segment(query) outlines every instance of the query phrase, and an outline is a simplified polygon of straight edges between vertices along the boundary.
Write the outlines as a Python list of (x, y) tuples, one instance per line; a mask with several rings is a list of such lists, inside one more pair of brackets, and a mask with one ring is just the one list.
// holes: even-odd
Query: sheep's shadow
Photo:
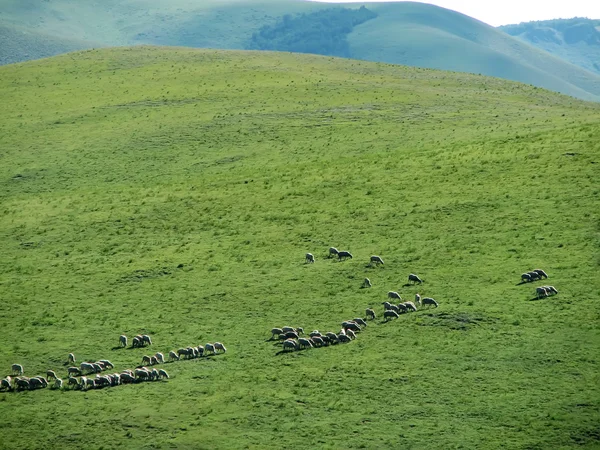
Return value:
[(119, 346), (115, 346), (111, 348), (112, 351), (124, 349), (126, 348), (122, 346), (120, 344)]
[(518, 286), (526, 284), (530, 284), (535, 280), (527, 281), (523, 281), (522, 279), (522, 281), (516, 284), (516, 286)]

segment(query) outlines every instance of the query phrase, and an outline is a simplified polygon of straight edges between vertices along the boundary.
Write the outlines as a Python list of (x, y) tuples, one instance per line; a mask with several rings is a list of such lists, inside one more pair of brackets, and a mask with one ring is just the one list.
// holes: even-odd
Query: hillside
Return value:
[[(226, 354), (157, 365), (169, 373), (171, 379), (81, 391), (70, 388), (0, 393), (1, 447), (14, 449), (103, 447), (202, 448), (426, 448), (565, 448), (596, 448), (599, 440), (598, 326), (598, 180), (600, 106), (529, 86), (481, 76), (297, 54), (139, 47), (87, 51), (0, 68), (0, 169), (1, 325), (0, 375), (8, 375), (12, 363), (22, 364), (28, 377), (53, 369), (66, 380), (67, 354), (73, 352), (80, 361), (109, 359), (118, 371), (138, 366), (145, 355), (218, 341), (227, 345)], [(342, 321), (363, 315), (369, 306), (379, 315), (350, 343), (283, 353), (281, 344), (270, 340), (272, 328), (287, 325), (337, 332)], [(439, 301), (439, 308), (423, 308), (386, 323), (381, 317), (388, 291), (397, 291), (408, 301), (418, 292)], [(150, 334), (152, 347), (121, 349), (120, 335)], [(542, 267), (549, 279), (520, 285), (520, 273)], [(326, 257), (329, 246), (352, 252), (355, 258), (340, 262)], [(554, 285), (560, 294), (534, 301), (535, 286)], [(424, 278), (422, 286), (406, 283), (409, 272)], [(384, 266), (369, 266), (369, 255), (381, 255)], [(304, 264), (307, 251), (316, 256), (315, 264)], [(365, 276), (373, 287), (360, 289)]]
[[(413, 2), (349, 4), (331, 4), (294, 0), (208, 0), (201, 2), (188, 0), (156, 1), (150, 4), (136, 0), (98, 2), (67, 0), (17, 2), (13, 0), (1, 0), (0, 25), (28, 29), (69, 42), (83, 42), (79, 48), (144, 44), (230, 49), (253, 49), (302, 52), (489, 75), (534, 85), (588, 100), (600, 101), (600, 75), (589, 71), (540, 50), (470, 17), (431, 5)], [(0, 47), (0, 60), (13, 61), (20, 44), (16, 43), (8, 48)], [(30, 46), (22, 46), (20, 53), (30, 55), (46, 54), (43, 50), (33, 51)], [(73, 49), (65, 45), (64, 52)]]
[(560, 19), (548, 21), (542, 21), (528, 22), (500, 27), (501, 30), (528, 43), (586, 69), (600, 74), (600, 20), (595, 20), (584, 18), (574, 18), (572, 19)]

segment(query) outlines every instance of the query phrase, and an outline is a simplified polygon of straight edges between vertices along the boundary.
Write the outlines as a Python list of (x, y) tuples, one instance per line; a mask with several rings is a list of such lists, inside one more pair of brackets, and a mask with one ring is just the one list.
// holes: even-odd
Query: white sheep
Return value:
[(158, 363), (164, 363), (164, 355), (162, 353), (158, 352), (155, 355), (156, 358)]
[(134, 383), (136, 378), (129, 373), (121, 373), (120, 376), (120, 380), (122, 384), (129, 383)]
[(345, 334), (339, 334), (338, 337), (338, 341), (341, 343), (347, 343), (351, 341), (351, 338)]
[(536, 290), (536, 295), (538, 299), (543, 298), (548, 296), (549, 294), (545, 287), (543, 286), (541, 287), (537, 287)]
[(524, 282), (531, 282), (532, 280), (531, 275), (528, 273), (523, 273), (521, 276), (521, 281)]
[(415, 274), (411, 274), (413, 273), (409, 274), (408, 279), (409, 282), (417, 283), (421, 284), (423, 282), (422, 279)]
[(356, 335), (354, 331), (351, 329), (346, 329), (346, 336), (347, 336), (351, 339), (356, 339)]
[(46, 375), (47, 375), (47, 379), (54, 378), (56, 381), (57, 377), (56, 373), (52, 370), (48, 369)]
[(332, 342), (337, 342), (338, 340), (338, 335), (332, 332), (327, 332), (326, 335)]
[(15, 386), (18, 390), (25, 389), (29, 389), (30, 387), (30, 379), (26, 377), (17, 377), (15, 380)]
[(541, 278), (539, 274), (537, 272), (533, 271), (529, 272), (528, 273), (528, 274), (533, 282), (533, 280), (537, 280)]
[(408, 310), (417, 311), (416, 305), (412, 302), (408, 301), (402, 303), (406, 308)]
[(141, 360), (142, 365), (149, 364), (151, 363), (151, 359), (150, 356), (144, 355), (142, 358), (142, 362)]
[(160, 377), (168, 379), (170, 378), (167, 372), (163, 369), (158, 369), (159, 379)]
[(384, 265), (382, 258), (376, 255), (372, 255), (370, 258), (370, 261), (371, 263), (375, 263), (375, 265), (381, 264)]
[(390, 303), (386, 301), (387, 302), (383, 302), (385, 312), (386, 311), (390, 310), (394, 311), (398, 313), (399, 311), (399, 310), (398, 306)]
[(367, 288), (373, 287), (372, 286), (372, 284), (369, 278), (365, 278), (363, 282), (362, 287)]
[(7, 378), (1, 379), (0, 382), (0, 388), (5, 388), (9, 390), (11, 389), (11, 384), (8, 376)]
[(330, 247), (329, 250), (329, 257), (333, 257), (331, 256), (335, 255), (337, 256), (339, 252), (335, 247)]
[(283, 334), (283, 330), (280, 328), (272, 328), (271, 333), (272, 334), (271, 339), (273, 339), (281, 334)]
[(149, 335), (143, 335), (142, 338), (143, 345), (144, 344), (152, 345), (152, 343), (151, 339)]
[(314, 255), (310, 253), (306, 253), (305, 258), (305, 262), (308, 263), (314, 263), (315, 261), (315, 259)]
[(76, 359), (73, 353), (69, 353), (68, 358), (68, 364), (74, 364), (76, 363)]
[(358, 325), (366, 327), (367, 325), (366, 321), (361, 318), (356, 318), (352, 320), (354, 321), (353, 322), (357, 323)]
[(77, 376), (81, 375), (81, 372), (79, 368), (75, 367), (70, 367), (66, 370), (68, 371), (68, 376), (74, 375)]
[(226, 348), (225, 347), (222, 343), (218, 342), (216, 342), (214, 343), (215, 353), (217, 350), (221, 350), (223, 353), (226, 352)]
[(436, 307), (436, 308), (439, 306), (437, 302), (432, 298), (428, 297), (426, 297), (422, 299), (422, 304), (423, 306), (428, 305), (432, 305)]
[(178, 360), (180, 359), (178, 354), (174, 351), (170, 351), (169, 354), (169, 360), (175, 361), (173, 360)]
[(82, 390), (87, 390), (87, 377), (83, 376), (80, 379), (80, 385), (79, 385)]
[(79, 384), (79, 382), (77, 378), (70, 376), (68, 378), (68, 383), (67, 383), (70, 387), (71, 385), (78, 386)]
[(105, 368), (108, 367), (112, 369), (115, 366), (108, 360), (99, 360), (98, 363), (103, 365)]
[(353, 259), (353, 258), (352, 254), (348, 251), (339, 251), (337, 255), (338, 256), (338, 260), (346, 259), (348, 258)]
[(401, 301), (402, 301), (402, 299), (399, 293), (395, 291), (389, 291), (387, 295), (388, 298), (393, 299), (397, 299)]
[(298, 341), (298, 348), (312, 348), (313, 346), (313, 345), (310, 339), (304, 338), (299, 338)]
[(534, 269), (533, 272), (534, 272), (541, 278), (548, 278), (548, 276), (544, 270), (540, 269)]
[(209, 352), (209, 351), (214, 354), (216, 354), (215, 348), (213, 344), (212, 343), (208, 343), (204, 346), (205, 352)]
[(399, 318), (399, 314), (395, 311), (391, 310), (386, 310), (385, 312), (384, 310), (384, 315), (385, 321), (387, 321), (391, 318)]
[(121, 335), (119, 338), (120, 345), (123, 347), (127, 347), (127, 336), (125, 335)]
[(415, 304), (420, 306), (421, 304), (421, 297), (419, 293), (416, 293), (415, 296), (415, 300), (414, 302)]
[(321, 346), (325, 345), (325, 341), (322, 336), (315, 336), (311, 338), (313, 342), (314, 345), (317, 346), (321, 347)]
[(11, 368), (12, 374), (17, 375), (23, 375), (24, 371), (23, 366), (19, 364), (12, 364)]
[(283, 350), (285, 351), (292, 350), (296, 350), (299, 348), (299, 344), (294, 340), (290, 339), (283, 341)]
[(86, 373), (96, 372), (96, 368), (93, 366), (96, 365), (92, 363), (82, 362), (80, 365), (80, 371), (81, 373), (88, 372)]
[(371, 308), (367, 308), (365, 312), (367, 318), (376, 319), (376, 315), (374, 310)]

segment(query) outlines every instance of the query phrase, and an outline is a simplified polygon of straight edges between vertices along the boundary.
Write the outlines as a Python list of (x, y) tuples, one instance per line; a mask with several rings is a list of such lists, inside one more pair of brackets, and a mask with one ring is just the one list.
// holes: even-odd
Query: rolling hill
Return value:
[(600, 73), (600, 20), (595, 20), (584, 18), (575, 18), (571, 19), (561, 19), (545, 21), (528, 22), (500, 27), (501, 30), (530, 44), (593, 72)]
[[(1, 9), (0, 24), (12, 27), (17, 26), (62, 40), (83, 42), (80, 48), (90, 47), (147, 44), (230, 49), (256, 49), (305, 52), (406, 65), (482, 74), (523, 82), (588, 100), (600, 101), (600, 75), (548, 54), (490, 26), (458, 13), (431, 5), (413, 2), (349, 4), (328, 4), (294, 0), (209, 0), (201, 2), (187, 0), (157, 1), (150, 5), (136, 0), (98, 2), (66, 0), (18, 2), (14, 0), (0, 0)], [(345, 23), (347, 15), (363, 6), (370, 17), (351, 23)], [(19, 43), (0, 51), (9, 52), (10, 56), (0, 52), (0, 59), (13, 61)], [(20, 53), (31, 55), (45, 54), (43, 50), (33, 51), (29, 46)], [(64, 45), (64, 51), (72, 50), (71, 46)]]
[[(171, 379), (93, 389), (0, 390), (1, 447), (15, 449), (60, 448), (408, 448), (597, 448), (600, 387), (598, 380), (599, 257), (598, 172), (600, 161), (600, 106), (535, 87), (483, 76), (303, 54), (136, 46), (85, 51), (0, 67), (0, 205), (0, 275), (1, 309), (0, 377), (10, 374), (11, 363), (22, 364), (26, 376), (44, 375), (49, 368), (66, 380), (69, 352), (79, 361), (111, 360), (118, 372), (141, 365), (143, 356), (218, 341), (226, 345), (227, 353), (159, 364)], [(338, 332), (342, 321), (362, 316), (369, 306), (379, 315), (352, 342), (285, 353), (271, 334), (272, 327), (303, 326), (305, 331)], [(439, 308), (423, 308), (386, 322), (381, 317), (388, 291), (397, 291), (408, 301), (417, 293), (437, 299)], [(119, 335), (150, 334), (151, 347), (120, 348)], [(520, 284), (521, 272), (544, 268), (549, 279)], [(559, 294), (536, 300), (534, 287), (553, 284)], [(326, 256), (331, 245), (354, 255), (344, 262)], [(424, 284), (407, 283), (408, 273), (418, 273)], [(370, 255), (379, 255), (386, 264), (370, 266)], [(304, 263), (307, 251), (316, 256), (315, 264)], [(360, 288), (367, 276), (373, 287)]]

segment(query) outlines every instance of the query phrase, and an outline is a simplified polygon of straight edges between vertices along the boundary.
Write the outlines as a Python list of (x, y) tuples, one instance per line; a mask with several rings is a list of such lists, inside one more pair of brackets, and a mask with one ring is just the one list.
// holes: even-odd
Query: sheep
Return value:
[(417, 309), (414, 303), (409, 301), (407, 301), (402, 303), (406, 308), (407, 310), (411, 310), (416, 312), (417, 310)]
[(399, 307), (386, 301), (387, 302), (383, 302), (385, 312), (386, 311), (390, 310), (394, 311), (398, 313), (399, 311)]
[(97, 363), (92, 363), (93, 371), (94, 373), (98, 373), (102, 371), (103, 370), (103, 366)]
[(8, 377), (4, 379), (1, 379), (0, 382), (0, 388), (5, 388), (9, 390), (11, 389), (11, 385)]
[[(198, 358), (199, 354), (198, 349), (195, 347), (188, 347), (188, 354), (189, 358)], [(191, 357), (190, 355), (191, 352)]]
[(423, 283), (423, 280), (419, 278), (416, 274), (412, 274), (412, 273), (408, 275), (408, 280), (409, 282), (418, 283), (420, 284)]
[(68, 364), (74, 364), (76, 363), (76, 359), (73, 353), (69, 353), (68, 358)]
[(372, 284), (369, 278), (365, 278), (362, 285), (363, 288), (368, 288), (372, 287)]
[(110, 386), (112, 383), (111, 378), (107, 376), (105, 376), (97, 375), (95, 381), (96, 385), (101, 386)]
[(297, 350), (299, 348), (299, 344), (294, 340), (290, 339), (283, 341), (283, 351), (293, 350)]
[(139, 368), (135, 370), (135, 378), (138, 379), (146, 379), (150, 376), (150, 372), (144, 367), (143, 368)]
[(300, 335), (296, 332), (294, 331), (290, 331), (285, 333), (284, 334), (285, 339), (297, 339), (299, 336)]
[(68, 385), (70, 386), (72, 385), (77, 386), (79, 385), (79, 381), (75, 377), (69, 376), (68, 379)]
[(97, 386), (97, 385), (95, 380), (91, 378), (87, 378), (86, 381), (86, 386), (90, 386), (92, 388), (96, 388)]
[(545, 297), (547, 297), (549, 294), (545, 287), (543, 286), (541, 287), (537, 287), (536, 290), (536, 295), (538, 299)]
[(156, 369), (152, 369), (152, 371), (150, 373), (150, 380), (154, 381), (159, 379), (159, 374), (157, 370)]
[(299, 338), (298, 343), (298, 348), (313, 348), (313, 345), (310, 339), (304, 338)]
[(317, 330), (312, 331), (309, 335), (312, 339), (312, 337), (318, 337), (316, 336), (320, 337), (322, 334)]
[(296, 331), (300, 336), (300, 334), (304, 334), (304, 331), (302, 327), (298, 327), (297, 326)]
[(108, 367), (112, 369), (114, 368), (114, 365), (108, 360), (99, 360), (98, 362), (100, 365), (100, 363), (104, 365), (106, 369), (107, 366)]
[(351, 321), (347, 321), (342, 323), (342, 327), (347, 331), (345, 332), (351, 331), (360, 332), (361, 330), (360, 326), (356, 323)]
[(402, 301), (402, 299), (399, 293), (394, 291), (390, 291), (387, 293), (387, 297), (391, 299), (397, 299), (401, 301)]
[(558, 291), (552, 286), (543, 286), (543, 287), (546, 291), (548, 296), (558, 294)]
[(308, 263), (314, 263), (315, 261), (315, 259), (314, 255), (310, 253), (306, 253), (305, 258), (305, 262)]
[(23, 366), (19, 364), (12, 364), (11, 369), (12, 372), (11, 373), (15, 375), (23, 375), (24, 371)]
[(122, 384), (130, 383), (134, 383), (135, 381), (135, 377), (128, 373), (121, 373), (120, 376), (120, 380)]
[(282, 333), (293, 332), (297, 332), (297, 329), (292, 327), (287, 326), (285, 326), (281, 328), (282, 332)]
[(163, 369), (159, 369), (158, 372), (158, 378), (164, 378), (168, 379), (170, 378), (167, 372)]
[(48, 369), (46, 373), (47, 377), (47, 379), (54, 378), (56, 380), (57, 378), (56, 373), (52, 370)]
[(328, 257), (331, 258), (333, 254), (337, 256), (339, 253), (339, 251), (334, 247), (330, 247), (328, 253)]
[(204, 354), (204, 347), (202, 345), (198, 345), (200, 346), (196, 347), (198, 353), (198, 357), (202, 357)]
[(215, 342), (214, 344), (215, 352), (219, 350), (220, 350), (224, 353), (226, 352), (226, 348), (223, 344), (219, 342)]
[(271, 333), (272, 335), (270, 339), (273, 339), (281, 334), (283, 334), (283, 330), (280, 328), (272, 328)]
[(339, 251), (337, 255), (339, 260), (347, 259), (348, 258), (353, 259), (353, 257), (351, 253), (347, 251)]
[(541, 280), (542, 277), (547, 279), (548, 277), (548, 276), (544, 270), (540, 269), (534, 269), (533, 272), (535, 272)]
[(321, 336), (315, 336), (311, 338), (315, 346), (319, 346), (320, 347), (326, 344), (326, 340)]
[(170, 351), (169, 354), (168, 359), (174, 361), (174, 360), (178, 360), (180, 359), (178, 355), (175, 351)]
[(428, 305), (433, 305), (437, 308), (439, 306), (437, 302), (432, 298), (428, 297), (426, 297), (422, 299), (422, 304), (423, 306)]
[(35, 379), (39, 380), (44, 388), (47, 387), (49, 383), (48, 383), (47, 379), (41, 376), (36, 376)]
[[(177, 355), (182, 356), (188, 356), (190, 352), (189, 351), (187, 348), (181, 348), (177, 350)], [(179, 359), (178, 357), (177, 359)]]
[(74, 375), (77, 376), (81, 375), (81, 372), (79, 368), (75, 367), (70, 367), (66, 370), (68, 371), (68, 376)]
[(15, 380), (15, 386), (17, 390), (28, 389), (30, 389), (30, 379), (26, 377), (17, 377)]
[(142, 338), (143, 345), (145, 344), (152, 345), (152, 343), (151, 339), (149, 335), (143, 335)]
[(125, 335), (121, 335), (119, 338), (120, 345), (123, 347), (127, 347), (127, 336)]
[(347, 336), (351, 339), (356, 339), (356, 335), (352, 329), (347, 329), (346, 332), (346, 336)]
[(83, 376), (80, 378), (80, 382), (79, 387), (83, 390), (87, 390), (87, 377)]
[(158, 363), (164, 363), (164, 355), (162, 353), (158, 352), (155, 354), (156, 360), (157, 358)]
[(534, 271), (530, 271), (532, 272), (528, 272), (528, 275), (530, 275), (532, 281), (538, 280), (541, 279), (540, 275), (536, 272)]
[(83, 373), (87, 371), (88, 373), (96, 371), (94, 367), (94, 364), (85, 362), (82, 362), (80, 365), (80, 372)]
[(211, 343), (207, 343), (204, 348), (205, 350), (205, 352), (209, 352), (209, 351), (214, 354), (216, 354), (216, 350), (213, 344)]
[(154, 365), (158, 364), (158, 360), (155, 356), (151, 356), (150, 359), (150, 365)]
[(375, 263), (375, 265), (381, 264), (384, 265), (382, 258), (376, 255), (372, 255), (370, 258), (370, 263)]
[(395, 311), (391, 310), (386, 310), (384, 313), (384, 317), (386, 322), (391, 318), (399, 318), (399, 314)]
[(360, 318), (357, 318), (353, 319), (353, 323), (354, 322), (361, 326), (366, 327), (367, 325), (366, 321), (364, 319)]
[(415, 304), (420, 306), (421, 304), (421, 297), (419, 293), (416, 293), (415, 296), (415, 300), (414, 302)]
[(404, 313), (408, 312), (408, 310), (407, 306), (403, 303), (400, 303), (396, 306), (398, 307), (398, 311), (397, 311), (400, 315), (400, 313)]
[(338, 340), (338, 335), (332, 332), (327, 332), (325, 336), (329, 338), (332, 342), (337, 342)]
[(521, 281), (524, 282), (531, 282), (532, 280), (531, 275), (528, 273), (523, 273), (521, 276)]
[(367, 318), (376, 319), (376, 315), (374, 310), (371, 308), (367, 308), (365, 312)]
[(347, 343), (351, 341), (351, 338), (348, 336), (344, 334), (340, 334), (339, 336), (338, 334), (338, 341), (341, 343)]

